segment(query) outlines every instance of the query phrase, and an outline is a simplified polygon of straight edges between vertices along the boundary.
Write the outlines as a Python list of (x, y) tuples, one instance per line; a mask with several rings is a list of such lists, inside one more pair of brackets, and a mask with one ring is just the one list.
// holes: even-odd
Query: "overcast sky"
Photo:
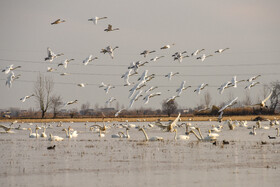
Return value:
[[(274, 0), (246, 0), (231, 0), (227, 1), (219, 0), (143, 0), (139, 1), (123, 0), (108, 0), (104, 1), (86, 0), (81, 1), (55, 0), (44, 1), (30, 0), (21, 1), (13, 0), (0, 1), (0, 68), (2, 69), (11, 64), (23, 66), (14, 73), (21, 74), (20, 79), (14, 81), (12, 87), (8, 88), (5, 84), (7, 75), (1, 72), (0, 77), (0, 94), (1, 98), (0, 109), (12, 107), (18, 107), (22, 109), (36, 108), (35, 98), (32, 98), (23, 103), (19, 100), (23, 96), (32, 94), (34, 86), (39, 72), (52, 78), (55, 84), (54, 94), (62, 96), (64, 102), (77, 99), (78, 103), (65, 109), (75, 108), (80, 109), (81, 104), (90, 102), (93, 109), (96, 103), (103, 107), (108, 99), (112, 96), (116, 98), (120, 105), (129, 106), (128, 96), (130, 87), (123, 87), (124, 80), (120, 78), (132, 61), (147, 61), (156, 56), (166, 56), (156, 62), (151, 62), (140, 68), (138, 76), (134, 76), (129, 80), (136, 83), (143, 71), (148, 70), (148, 74), (156, 74), (155, 78), (144, 87), (143, 92), (150, 86), (160, 86), (154, 91), (163, 92), (161, 96), (152, 98), (146, 106), (141, 99), (134, 103), (132, 109), (143, 107), (160, 108), (162, 101), (175, 94), (182, 81), (186, 80), (186, 84), (193, 87), (185, 91), (176, 100), (181, 108), (194, 107), (202, 103), (203, 97), (206, 92), (210, 92), (212, 99), (211, 104), (218, 105), (232, 97), (239, 97), (239, 101), (244, 100), (246, 92), (244, 88), (249, 82), (240, 83), (237, 88), (230, 88), (220, 95), (217, 90), (219, 86), (236, 75), (238, 80), (245, 79), (258, 74), (263, 75), (256, 80), (262, 83), (251, 89), (249, 93), (253, 101), (263, 98), (263, 85), (279, 79), (280, 30), (280, 1)], [(173, 60), (171, 55), (178, 51), (187, 51), (189, 55), (197, 49), (205, 49), (204, 53), (214, 55), (202, 62), (193, 57), (185, 58), (182, 63)], [(51, 48), (55, 53), (64, 53), (65, 55), (55, 59), (52, 63), (43, 61), (47, 54), (47, 47)], [(108, 54), (101, 54), (100, 50), (108, 46), (120, 46), (115, 52), (115, 58), (111, 59)], [(106, 95), (104, 90), (97, 86), (102, 82), (117, 86)], [(209, 87), (202, 91), (199, 96), (192, 91), (202, 83), (208, 83)], [(69, 64), (67, 70), (56, 65), (67, 58), (75, 58)], [(99, 59), (92, 62), (87, 66), (83, 66), (82, 61), (91, 54)], [(96, 16), (101, 17), (105, 16), (109, 19), (100, 20), (96, 26), (87, 20)], [(103, 32), (109, 23), (121, 30), (112, 32)], [(170, 81), (163, 76), (172, 71), (180, 73)], [(139, 54), (146, 50), (157, 50), (145, 58)], [(65, 23), (54, 25), (49, 24), (59, 18), (66, 19)], [(230, 47), (230, 49), (221, 54), (215, 54), (216, 49)], [(162, 46), (175, 43), (170, 49), (160, 50)], [(57, 72), (47, 73), (47, 67), (57, 68)], [(84, 82), (89, 84), (84, 88), (80, 88), (75, 84)], [(59, 76), (64, 72), (68, 72), (69, 76)], [(111, 104), (113, 108), (116, 103)]]

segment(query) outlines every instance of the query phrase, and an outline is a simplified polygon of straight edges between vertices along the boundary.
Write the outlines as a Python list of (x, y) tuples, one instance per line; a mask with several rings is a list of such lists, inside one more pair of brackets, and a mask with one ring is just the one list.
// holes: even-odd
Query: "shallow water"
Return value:
[[(279, 186), (280, 178), (280, 136), (276, 139), (268, 139), (268, 135), (275, 136), (276, 132), (274, 127), (268, 130), (257, 129), (257, 136), (249, 135), (250, 129), (239, 127), (232, 131), (225, 125), (218, 139), (216, 146), (209, 142), (198, 142), (194, 135), (190, 134), (190, 139), (186, 141), (174, 140), (174, 133), (163, 132), (157, 127), (145, 129), (149, 136), (162, 136), (165, 141), (155, 142), (145, 142), (143, 133), (136, 129), (130, 129), (130, 139), (121, 139), (111, 138), (111, 135), (120, 131), (125, 132), (125, 128), (110, 128), (104, 138), (99, 138), (98, 133), (90, 132), (88, 127), (93, 124), (88, 124), (86, 128), (84, 123), (64, 123), (64, 127), (56, 127), (56, 123), (52, 129), (47, 129), (47, 134), (51, 133), (65, 138), (63, 142), (52, 142), (42, 138), (29, 138), (29, 131), (15, 130), (14, 134), (0, 133), (0, 163), (0, 186), (101, 186), (202, 186)], [(62, 128), (70, 126), (79, 132), (78, 138), (66, 139)], [(218, 122), (191, 122), (201, 128), (202, 134), (207, 135), (207, 129), (211, 129), (211, 125), (218, 125)], [(30, 127), (34, 129), (35, 125), (21, 124), (21, 127)], [(178, 134), (184, 134), (185, 128), (178, 128)], [(47, 150), (47, 146), (56, 145), (55, 150)], [(222, 140), (228, 140), (230, 145), (223, 145)], [(134, 124), (147, 126), (148, 122)], [(249, 122), (250, 127), (256, 122)], [(269, 126), (264, 121), (263, 126)]]

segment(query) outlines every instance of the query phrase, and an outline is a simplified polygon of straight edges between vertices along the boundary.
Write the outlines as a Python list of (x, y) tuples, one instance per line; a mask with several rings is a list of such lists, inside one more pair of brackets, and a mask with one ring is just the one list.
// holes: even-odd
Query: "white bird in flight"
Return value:
[(245, 87), (245, 89), (250, 89), (258, 84), (260, 84), (260, 82), (251, 82), (250, 84)]
[(165, 57), (163, 56), (158, 56), (160, 57), (157, 56), (151, 59), (150, 60), (150, 61), (154, 61), (154, 62), (160, 59), (161, 58)]
[(115, 117), (117, 117), (122, 111), (126, 109), (127, 108), (123, 108), (121, 109), (115, 113)]
[(138, 81), (141, 81), (146, 80), (147, 76), (148, 70), (145, 70), (142, 74), (140, 78), (138, 78)]
[(129, 98), (131, 98), (134, 94), (136, 90), (138, 90), (146, 85), (146, 80), (141, 80), (143, 81), (139, 81), (136, 85), (135, 83), (134, 87), (129, 90), (130, 91)]
[(230, 48), (225, 48), (223, 49), (219, 49), (214, 52), (216, 53), (220, 53), (224, 52), (224, 51), (229, 49)]
[(168, 49), (172, 47), (170, 46), (176, 45), (174, 43), (170, 45), (166, 45), (160, 48), (161, 49)]
[(12, 64), (8, 66), (4, 69), (1, 71), (4, 72), (6, 74), (10, 73), (9, 72), (18, 68), (21, 68), (21, 66), (13, 67), (15, 65)]
[(66, 106), (77, 103), (78, 101), (79, 100), (75, 100), (73, 101), (69, 101), (65, 103), (65, 107)]
[(121, 76), (121, 78), (124, 78), (124, 82), (125, 82), (124, 86), (128, 86), (132, 84), (129, 82), (130, 75), (131, 76), (133, 75), (138, 73), (133, 72), (135, 73), (132, 73), (132, 69), (129, 69), (126, 73)]
[(132, 62), (128, 68), (129, 69), (133, 69), (136, 74), (137, 72), (139, 68), (139, 67), (143, 66), (147, 63), (149, 62), (145, 61), (147, 62), (136, 61), (138, 62)]
[(8, 76), (6, 81), (6, 85), (8, 85), (10, 89), (11, 85), (12, 87), (12, 82), (17, 79), (21, 76), (20, 74), (15, 76), (14, 74), (15, 73), (11, 71)]
[(227, 104), (222, 107), (218, 112), (219, 113), (226, 109), (227, 108), (232, 106), (237, 103), (237, 101), (238, 97), (237, 97), (231, 101)]
[(23, 102), (27, 101), (25, 100), (28, 99), (33, 96), (36, 96), (34, 94), (26, 96), (25, 96), (19, 99)]
[(84, 61), (83, 59), (83, 63), (85, 66), (89, 64), (88, 63), (96, 59), (98, 59), (98, 57), (94, 57), (93, 59), (91, 54), (89, 57), (87, 57)]
[(104, 89), (106, 94), (108, 94), (110, 89), (114, 88), (116, 87), (109, 84), (104, 88), (106, 89)]
[(198, 88), (193, 91), (198, 93), (196, 94), (200, 94), (201, 93), (201, 89), (202, 91), (207, 85), (208, 87), (208, 84), (202, 83), (202, 84), (198, 86)]
[(58, 70), (51, 67), (47, 67), (47, 72), (52, 72)]
[(84, 86), (85, 88), (85, 83), (80, 83), (78, 84), (76, 85), (83, 88)]
[(192, 87), (190, 86), (185, 87), (185, 82), (187, 81), (183, 81), (181, 84), (180, 89), (179, 87), (176, 91), (178, 96), (181, 95), (182, 91), (187, 89), (188, 88)]
[(171, 80), (173, 76), (179, 74), (179, 72), (174, 73), (172, 72), (169, 73), (165, 75), (166, 78), (167, 76), (169, 80)]
[(218, 88), (219, 92), (219, 94), (222, 94), (225, 89), (228, 88), (229, 88), (230, 83), (232, 82), (229, 81), (223, 84)]
[(105, 49), (101, 49), (101, 53), (105, 54), (108, 53), (111, 57), (113, 60), (114, 56), (114, 50), (120, 47), (117, 46), (113, 48), (111, 46), (107, 46)]
[(237, 83), (245, 81), (246, 80), (239, 80), (238, 82), (236, 76), (234, 76), (228, 86), (228, 87), (232, 87), (236, 88), (237, 87)]
[(262, 108), (266, 107), (267, 109), (266, 103), (270, 97), (271, 97), (273, 92), (271, 92), (266, 98), (259, 103), (252, 105), (250, 106), (252, 107), (256, 106), (260, 106)]
[(181, 97), (179, 95), (175, 95), (173, 96), (172, 96), (167, 99), (166, 100), (165, 102), (167, 103), (171, 101), (174, 101), (177, 97)]
[(201, 59), (202, 63), (206, 58), (213, 56), (214, 55), (209, 55), (203, 54), (202, 56), (198, 57), (197, 58), (197, 59)]
[(58, 66), (62, 66), (66, 69), (69, 62), (75, 60), (73, 59), (68, 59), (70, 60), (67, 59), (62, 62), (58, 64)]
[(148, 88), (145, 92), (145, 93), (149, 93), (148, 92), (153, 90), (159, 87), (156, 86), (152, 86)]
[(116, 98), (112, 97), (110, 99), (105, 102), (108, 107), (109, 105), (110, 104), (114, 101), (116, 101)]
[(197, 50), (190, 55), (195, 56), (197, 55), (201, 52), (205, 50), (206, 49), (199, 49)]
[(190, 56), (187, 55), (183, 56), (184, 53), (187, 53), (187, 51), (183, 51), (185, 52), (177, 52), (171, 56), (174, 58), (174, 61), (177, 60), (181, 63), (184, 57), (185, 58)]
[(48, 55), (45, 59), (46, 62), (47, 60), (51, 62), (56, 58), (65, 54), (61, 53), (59, 54), (55, 54), (54, 51), (53, 53), (49, 47), (47, 49), (47, 53)]
[(106, 87), (108, 86), (103, 82), (101, 82), (101, 85), (100, 83), (99, 88)]
[(64, 73), (59, 74), (62, 76), (71, 75), (69, 73), (64, 72)]
[(106, 17), (96, 17), (88, 19), (88, 21), (92, 21), (95, 25), (97, 24), (99, 20), (106, 19), (108, 18)]
[(148, 54), (156, 52), (155, 50), (149, 51), (150, 50), (145, 50), (141, 53), (140, 54), (141, 56), (142, 54), (145, 58)]
[(138, 90), (135, 95), (130, 101), (129, 109), (130, 108), (133, 106), (134, 102), (138, 100), (139, 98), (143, 96), (142, 94), (141, 96), (142, 90)]
[(148, 104), (150, 98), (157, 96), (160, 96), (161, 94), (161, 92), (154, 92), (156, 93), (152, 93), (144, 97), (143, 100), (145, 100), (145, 103), (143, 104)]
[(251, 77), (246, 80), (249, 82), (251, 82), (255, 80), (262, 75), (257, 75), (252, 77)]

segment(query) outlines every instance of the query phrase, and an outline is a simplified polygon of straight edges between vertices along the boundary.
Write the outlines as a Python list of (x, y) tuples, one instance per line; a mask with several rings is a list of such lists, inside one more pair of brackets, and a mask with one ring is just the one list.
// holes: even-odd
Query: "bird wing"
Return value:
[(265, 103), (271, 96), (273, 92), (272, 92), (261, 102), (264, 102)]
[(236, 100), (237, 102), (238, 97), (237, 97), (228, 104), (231, 106), (234, 104), (235, 104)]

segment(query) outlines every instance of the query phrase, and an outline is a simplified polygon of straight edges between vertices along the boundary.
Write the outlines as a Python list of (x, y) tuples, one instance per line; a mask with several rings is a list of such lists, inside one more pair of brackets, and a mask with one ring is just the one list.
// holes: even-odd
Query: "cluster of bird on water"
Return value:
[[(203, 135), (200, 129), (197, 125), (193, 126), (189, 121), (179, 123), (181, 114), (179, 113), (176, 119), (172, 120), (167, 123), (161, 122), (159, 118), (157, 121), (148, 123), (148, 125), (137, 125), (130, 123), (126, 122), (126, 124), (116, 123), (106, 125), (103, 119), (103, 125), (95, 124), (90, 126), (88, 130), (94, 133), (97, 133), (99, 138), (103, 138), (113, 129), (117, 129), (124, 128), (125, 132), (120, 131), (115, 134), (111, 134), (111, 138), (128, 139), (132, 138), (131, 137), (128, 130), (133, 129), (137, 129), (142, 132), (145, 138), (145, 141), (164, 141), (164, 137), (157, 136), (149, 137), (146, 131), (157, 128), (162, 132), (169, 132), (174, 133), (174, 140), (190, 140), (190, 134), (192, 134), (196, 137), (198, 141), (204, 141), (211, 142), (215, 145), (217, 145), (219, 134), (227, 123), (229, 130), (234, 130), (239, 127), (240, 128), (244, 128), (251, 129), (248, 135), (257, 135), (257, 130), (267, 130), (274, 127), (277, 132), (275, 136), (268, 135), (268, 139), (275, 139), (280, 136), (279, 133), (279, 123), (278, 119), (269, 120), (269, 126), (263, 126), (261, 121), (257, 121), (255, 125), (251, 125), (249, 126), (247, 121), (233, 121), (230, 119), (225, 121), (224, 125), (211, 125), (211, 128), (207, 132), (206, 136)], [(31, 128), (22, 128), (20, 123), (17, 127), (11, 127), (18, 122), (14, 120), (9, 127), (4, 125), (0, 125), (0, 129), (1, 128), (5, 130), (0, 133), (16, 133), (12, 130), (30, 130), (29, 138), (43, 138), (53, 142), (62, 141), (65, 139), (59, 136), (54, 135), (50, 132), (48, 137), (45, 130), (49, 128), (54, 128), (54, 124), (45, 124), (40, 127), (37, 124), (35, 127), (35, 134)], [(66, 136), (64, 137), (67, 139), (78, 138), (78, 131), (73, 129), (70, 125), (66, 128), (63, 128), (63, 124), (64, 123), (60, 122), (55, 126), (58, 128), (62, 128), (62, 131), (65, 131)], [(181, 127), (185, 127), (185, 134), (178, 135), (178, 129), (183, 128)], [(229, 141), (223, 140), (221, 144), (229, 144)], [(51, 146), (47, 149), (55, 149), (55, 146)], [(85, 129), (87, 129), (87, 123), (85, 123)], [(87, 131), (79, 131), (79, 133), (83, 133)], [(31, 126), (34, 124), (30, 123), (28, 124)], [(41, 133), (37, 132), (42, 129)]]

